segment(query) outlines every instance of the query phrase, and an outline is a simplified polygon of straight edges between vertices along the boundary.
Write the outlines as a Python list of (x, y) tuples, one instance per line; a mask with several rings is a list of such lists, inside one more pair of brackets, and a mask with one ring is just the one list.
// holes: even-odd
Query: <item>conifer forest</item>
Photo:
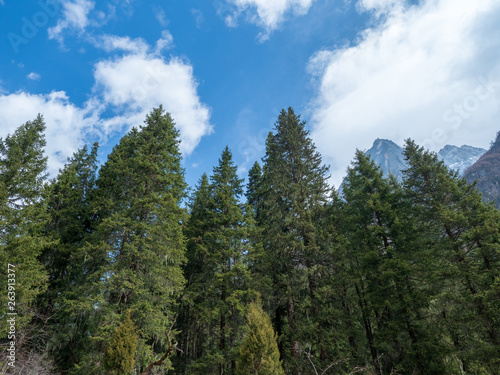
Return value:
[(48, 176), (43, 117), (39, 115), (0, 141), (0, 255), (1, 259), (0, 328), (0, 374), (130, 375), (163, 374), (204, 375), (451, 374), (500, 374), (500, 212), (492, 204), (484, 203), (478, 191), (431, 153), (408, 138), (404, 153), (407, 165), (402, 180), (384, 176), (380, 168), (363, 151), (357, 151), (339, 192), (329, 184), (329, 170), (312, 141), (304, 121), (291, 108), (281, 111), (265, 143), (265, 154), (242, 179), (228, 147), (222, 150), (218, 164), (193, 187), (187, 187), (175, 120), (161, 106), (152, 110), (142, 125), (132, 129), (118, 143), (102, 164), (97, 161), (98, 144), (87, 145), (74, 154), (56, 176)]

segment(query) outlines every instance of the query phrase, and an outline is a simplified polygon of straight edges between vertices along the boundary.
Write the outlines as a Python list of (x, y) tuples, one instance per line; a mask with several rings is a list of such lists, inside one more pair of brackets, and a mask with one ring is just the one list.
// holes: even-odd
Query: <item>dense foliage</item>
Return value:
[[(209, 177), (205, 173), (189, 198), (179, 148), (179, 134), (171, 117), (160, 106), (147, 115), (144, 125), (127, 132), (99, 169), (96, 144), (77, 151), (54, 180), (47, 181), (43, 117), (37, 117), (0, 142), (0, 278), (5, 286), (13, 279), (7, 265), (15, 271), (15, 309), (10, 311), (7, 292), (0, 295), (3, 322), (15, 311), (17, 366), (32, 374), (196, 374), (211, 375), (264, 374), (316, 375), (323, 374), (499, 374), (500, 366), (500, 212), (493, 205), (485, 204), (476, 189), (439, 161), (436, 155), (408, 140), (404, 152), (407, 167), (401, 179), (385, 178), (380, 168), (363, 152), (357, 151), (339, 195), (328, 183), (328, 171), (307, 132), (306, 125), (291, 108), (282, 111), (266, 142), (266, 155), (250, 169), (246, 189), (227, 146)], [(0, 327), (1, 345), (10, 346), (8, 323)], [(0, 359), (1, 373), (12, 373), (4, 350)]]

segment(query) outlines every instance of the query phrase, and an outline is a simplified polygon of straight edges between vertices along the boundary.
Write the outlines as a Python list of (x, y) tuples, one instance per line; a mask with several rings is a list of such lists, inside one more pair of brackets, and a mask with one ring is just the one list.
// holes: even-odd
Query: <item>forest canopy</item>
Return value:
[[(250, 169), (247, 181), (239, 176), (230, 149), (226, 146), (211, 173), (204, 173), (189, 196), (179, 146), (179, 133), (171, 116), (161, 106), (148, 113), (143, 125), (129, 131), (114, 148), (102, 166), (97, 161), (98, 143), (79, 149), (53, 179), (48, 179), (43, 116), (26, 123), (0, 142), (0, 278), (5, 291), (0, 294), (0, 342), (3, 346), (0, 373), (63, 374), (233, 374), (471, 374), (500, 374), (500, 212), (491, 204), (484, 203), (476, 189), (431, 153), (408, 138), (404, 150), (406, 165), (402, 180), (385, 176), (371, 158), (358, 149), (339, 193), (328, 184), (328, 170), (310, 137), (304, 121), (290, 108), (282, 110), (265, 143), (265, 156)], [(14, 342), (15, 364), (8, 356)], [(14, 329), (6, 322), (15, 315)]]

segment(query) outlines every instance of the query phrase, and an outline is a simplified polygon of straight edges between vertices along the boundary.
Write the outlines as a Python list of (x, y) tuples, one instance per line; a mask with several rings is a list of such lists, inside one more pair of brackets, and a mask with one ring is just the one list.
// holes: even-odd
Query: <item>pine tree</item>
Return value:
[(353, 165), (348, 172), (343, 191), (345, 199), (343, 224), (348, 242), (347, 258), (351, 282), (354, 286), (361, 315), (361, 319), (375, 372), (379, 374), (395, 371), (415, 371), (433, 373), (444, 373), (444, 363), (442, 359), (446, 353), (446, 347), (441, 344), (441, 337), (428, 329), (423, 317), (431, 315), (428, 309), (435, 296), (430, 287), (431, 282), (426, 274), (432, 275), (436, 268), (432, 264), (432, 254), (427, 253), (421, 238), (426, 235), (416, 221), (412, 220), (411, 209), (396, 179), (384, 180), (382, 171), (362, 151), (357, 151)]
[[(134, 128), (122, 138), (100, 170), (94, 204), (99, 208), (100, 222), (80, 252), (80, 258), (87, 279), (79, 291), (81, 298), (78, 303), (73, 304), (74, 312), (93, 316), (93, 324), (99, 328), (91, 332), (94, 349), (79, 361), (78, 367), (85, 371), (98, 368), (99, 359), (102, 354), (103, 346), (120, 317), (129, 309), (134, 316), (139, 335), (135, 369), (143, 369), (167, 351), (171, 337), (164, 333), (174, 319), (177, 298), (185, 283), (181, 267), (185, 260), (185, 242), (181, 227), (187, 216), (180, 205), (185, 195), (185, 184), (179, 149), (178, 133), (170, 116), (160, 107), (155, 109), (146, 117), (145, 124), (138, 129)], [(164, 369), (168, 369), (171, 363), (167, 360), (162, 362)]]
[[(326, 180), (328, 167), (322, 165), (321, 157), (317, 152), (303, 121), (289, 107), (288, 111), (283, 110), (279, 116), (275, 126), (275, 133), (268, 136), (261, 183), (258, 212), (262, 233), (261, 240), (262, 244), (261, 275), (271, 275), (274, 294), (264, 299), (265, 308), (270, 309), (279, 338), (281, 355), (283, 356), (285, 371), (292, 374), (299, 374), (301, 349), (299, 334), (308, 332), (300, 325), (308, 319), (302, 319), (299, 314), (306, 316), (311, 313), (317, 316), (321, 312), (308, 304), (314, 304), (318, 283), (317, 262), (321, 251), (317, 228), (317, 224), (324, 214), (329, 190)], [(317, 351), (321, 352), (322, 343), (316, 341)], [(311, 337), (306, 336), (303, 341), (310, 342)]]
[(279, 358), (279, 352), (276, 340), (276, 335), (272, 327), (271, 321), (268, 315), (255, 303), (251, 303), (247, 317), (245, 337), (239, 349), (239, 353), (236, 366), (236, 374), (241, 375), (253, 374), (258, 375), (285, 375)]
[(57, 239), (58, 243), (44, 249), (40, 257), (42, 262), (49, 274), (48, 290), (40, 296), (37, 303), (41, 314), (46, 323), (39, 319), (44, 330), (50, 332), (50, 337), (46, 345), (53, 354), (61, 370), (65, 371), (71, 368), (80, 356), (87, 351), (87, 343), (85, 339), (85, 333), (88, 329), (88, 321), (85, 316), (72, 314), (71, 304), (79, 299), (78, 292), (84, 280), (81, 264), (77, 259), (81, 250), (97, 222), (95, 214), (95, 208), (92, 201), (97, 173), (97, 155), (98, 145), (96, 142), (90, 150), (85, 146), (74, 154), (68, 161), (55, 180), (51, 183), (48, 204), (49, 221), (44, 231), (46, 236), (50, 236)]
[(187, 261), (183, 268), (186, 279), (186, 286), (181, 300), (179, 317), (177, 321), (177, 325), (181, 331), (181, 347), (184, 355), (176, 358), (175, 369), (184, 372), (187, 365), (202, 357), (206, 349), (206, 342), (209, 329), (207, 316), (209, 312), (207, 296), (204, 292), (211, 284), (215, 282), (213, 268), (205, 237), (205, 234), (214, 229), (208, 219), (208, 211), (212, 204), (209, 179), (204, 172), (189, 203), (190, 215), (184, 231), (187, 243), (186, 257)]
[(134, 324), (131, 318), (130, 310), (128, 310), (125, 315), (123, 320), (112, 336), (104, 356), (104, 365), (109, 374), (114, 375), (122, 375), (131, 374), (134, 368), (136, 350), (138, 335)]
[(97, 175), (97, 155), (98, 146), (96, 142), (89, 151), (86, 145), (72, 156), (52, 183), (50, 189), (51, 193), (48, 202), (48, 210), (50, 217), (45, 233), (58, 239), (58, 245), (45, 249), (41, 256), (42, 261), (49, 272), (49, 289), (44, 296), (47, 309), (53, 307), (55, 297), (59, 294), (73, 282), (76, 276), (71, 274), (70, 263), (77, 247), (81, 245), (85, 237), (91, 232), (95, 218), (91, 201)]
[[(320, 354), (321, 361), (316, 361), (316, 368), (330, 368), (333, 373), (350, 373), (355, 368), (370, 363), (370, 356), (362, 323), (362, 316), (357, 303), (357, 296), (351, 276), (351, 251), (348, 238), (349, 231), (346, 231), (346, 203), (344, 198), (339, 196), (336, 191), (332, 191), (330, 201), (327, 205), (325, 218), (318, 225), (321, 234), (322, 246), (322, 258), (317, 267), (320, 274), (316, 303), (320, 307), (318, 316), (316, 320), (316, 330), (322, 339), (325, 350)], [(324, 361), (328, 359), (329, 363)]]
[(365, 342), (370, 352), (372, 363), (377, 374), (382, 374), (381, 354), (376, 340), (377, 332), (377, 324), (376, 317), (387, 318), (382, 312), (386, 306), (376, 307), (377, 300), (386, 301), (382, 296), (373, 295), (379, 290), (387, 288), (387, 283), (383, 283), (380, 273), (384, 256), (388, 250), (389, 242), (382, 221), (382, 216), (385, 202), (381, 201), (390, 193), (390, 189), (382, 178), (382, 173), (361, 151), (357, 151), (355, 159), (343, 184), (343, 194), (346, 201), (344, 210), (343, 225), (350, 246), (347, 254), (350, 280), (355, 290), (366, 338)]
[(248, 204), (252, 206), (258, 222), (259, 221), (258, 217), (258, 212), (260, 204), (260, 197), (261, 193), (260, 191), (261, 187), (262, 175), (262, 169), (259, 163), (255, 162), (251, 169), (249, 171), (248, 181), (246, 195), (247, 200)]
[[(42, 231), (47, 221), (46, 197), (47, 159), (43, 154), (45, 143), (44, 131), (46, 127), (42, 116), (38, 115), (36, 119), (28, 122), (16, 129), (14, 133), (0, 140), (0, 242), (1, 250), (0, 257), (3, 267), (0, 273), (0, 279), (5, 287), (5, 293), (1, 294), (0, 300), (1, 304), (0, 313), (3, 317), (9, 312), (18, 314), (15, 318), (18, 335), (18, 350), (20, 350), (20, 334), (29, 323), (35, 313), (34, 302), (37, 296), (44, 291), (47, 285), (47, 274), (38, 258), (43, 248), (52, 243), (51, 239), (42, 235)], [(0, 337), (6, 337), (9, 326), (4, 323), (0, 329)], [(14, 288), (7, 293), (7, 279)], [(7, 267), (11, 270), (7, 277)]]
[(408, 139), (404, 152), (408, 167), (404, 174), (404, 184), (414, 205), (413, 215), (427, 225), (427, 232), (431, 240), (429, 245), (439, 258), (441, 273), (440, 280), (449, 281), (441, 285), (443, 293), (435, 305), (443, 319), (438, 322), (447, 328), (457, 356), (461, 360), (464, 371), (469, 372), (482, 371), (487, 368), (492, 374), (500, 371), (498, 358), (500, 357), (500, 322), (498, 298), (498, 285), (500, 253), (500, 213), (491, 205), (484, 204), (476, 190), (455, 172), (450, 171), (438, 158), (436, 154), (426, 151)]
[(244, 321), (243, 313), (249, 300), (255, 294), (249, 289), (250, 275), (247, 264), (247, 255), (251, 248), (249, 240), (253, 224), (253, 217), (247, 207), (238, 201), (243, 193), (242, 180), (237, 175), (237, 168), (232, 160), (232, 155), (227, 146), (222, 153), (219, 163), (214, 169), (208, 186), (206, 176), (202, 177), (191, 207), (191, 217), (187, 225), (188, 243), (188, 262), (186, 268), (186, 277), (189, 283), (185, 295), (184, 322), (188, 324), (184, 331), (192, 340), (186, 339), (186, 349), (190, 356), (187, 373), (195, 373), (234, 374), (236, 349), (241, 336), (239, 330)]

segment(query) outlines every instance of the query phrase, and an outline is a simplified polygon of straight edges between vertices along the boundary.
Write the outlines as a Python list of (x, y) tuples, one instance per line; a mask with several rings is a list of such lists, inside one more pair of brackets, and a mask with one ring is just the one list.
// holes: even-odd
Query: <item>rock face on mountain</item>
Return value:
[(491, 146), (489, 150), (484, 154), (470, 167), (465, 171), (464, 176), (469, 183), (471, 183), (477, 180), (477, 188), (483, 195), (483, 199), (488, 202), (494, 202), (495, 206), (500, 209), (500, 132), (498, 132), (495, 142)]
[(389, 140), (383, 139), (376, 139), (371, 148), (365, 153), (368, 155), (374, 160), (376, 164), (380, 166), (385, 177), (389, 177), (389, 174), (393, 174), (398, 180), (402, 180), (402, 170), (406, 168), (406, 165), (403, 154), (403, 148)]
[(464, 174), (465, 170), (476, 162), (486, 151), (485, 149), (464, 145), (460, 147), (456, 146), (446, 145), (437, 154), (439, 159), (443, 161), (450, 169), (457, 170), (461, 176)]
[[(402, 171), (407, 168), (403, 154), (404, 149), (393, 142), (393, 141), (385, 139), (376, 139), (370, 149), (365, 152), (369, 155), (382, 170), (385, 178), (392, 174), (401, 182), (403, 176)], [(465, 171), (475, 163), (477, 164), (487, 153), (485, 149), (464, 145), (460, 147), (449, 145), (445, 145), (438, 153), (438, 158), (444, 162), (450, 169), (457, 170), (461, 176)], [(498, 176), (497, 181), (500, 181), (500, 142), (497, 137), (498, 147)], [(343, 188), (343, 182), (339, 188), (340, 193)], [(473, 182), (476, 177), (471, 177)], [(491, 192), (495, 189), (491, 186)], [(489, 172), (481, 172), (486, 174)], [(489, 195), (485, 194), (485, 197)]]

